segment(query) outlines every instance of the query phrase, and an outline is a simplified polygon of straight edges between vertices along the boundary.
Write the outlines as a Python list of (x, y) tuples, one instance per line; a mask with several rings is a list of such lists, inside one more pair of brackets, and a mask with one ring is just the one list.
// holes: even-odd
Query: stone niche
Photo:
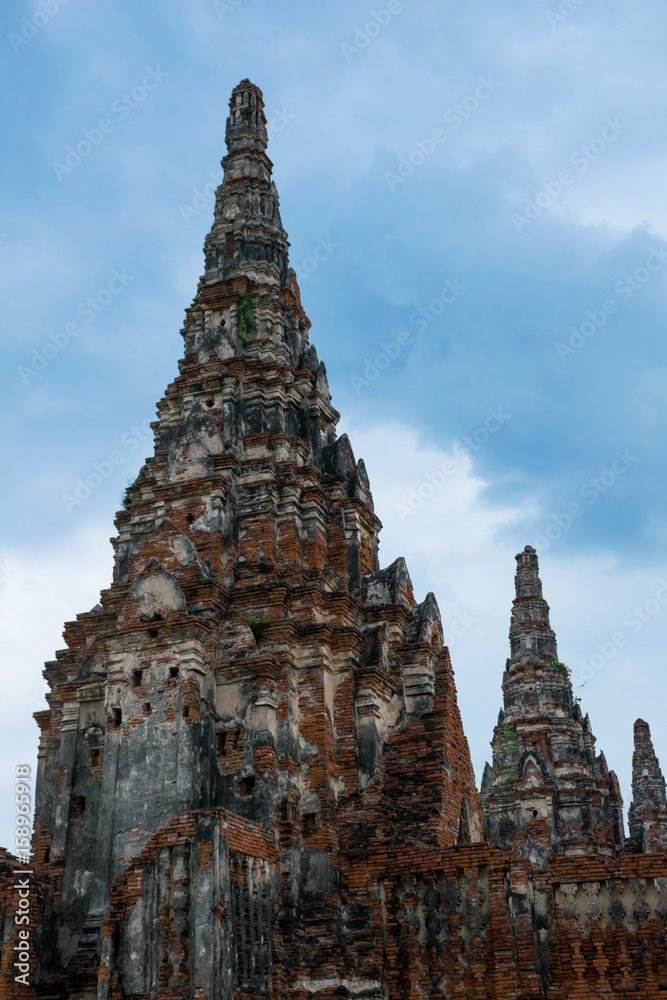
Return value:
[(136, 863), (117, 883), (114, 894), (116, 905), (103, 930), (103, 963), (111, 970), (100, 994), (101, 1000), (112, 1000), (121, 982), (123, 997), (181, 995), (186, 982), (194, 994), (231, 1000), (236, 990), (255, 990), (266, 986), (272, 976), (272, 944), (280, 877), (274, 861), (268, 857), (272, 850), (258, 827), (220, 809), (204, 814), (184, 814), (153, 838)]

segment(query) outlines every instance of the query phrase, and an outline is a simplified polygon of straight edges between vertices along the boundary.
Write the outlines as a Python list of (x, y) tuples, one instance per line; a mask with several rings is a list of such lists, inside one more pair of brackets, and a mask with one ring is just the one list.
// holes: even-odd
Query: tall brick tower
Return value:
[(632, 783), (633, 797), (629, 812), (629, 825), (630, 837), (637, 849), (645, 853), (667, 850), (667, 797), (665, 781), (653, 745), (649, 725), (639, 718), (634, 725), (634, 742)]
[(262, 93), (246, 79), (231, 94), (224, 173), (205, 250), (205, 271), (184, 324), (185, 355), (157, 410), (154, 450), (127, 493), (116, 523), (114, 580), (96, 607), (65, 626), (66, 645), (46, 667), (49, 709), (36, 715), (41, 731), (31, 865), (0, 851), (0, 1000), (524, 1000), (592, 997), (654, 998), (667, 991), (667, 858), (664, 784), (646, 724), (636, 723), (631, 835), (624, 849), (619, 788), (573, 698), (567, 670), (559, 661), (532, 547), (519, 554), (504, 695), (480, 807), (434, 595), (417, 605), (403, 558), (380, 570), (377, 520), (365, 469), (345, 436), (338, 437), (325, 373), (309, 337), (271, 177)]
[(49, 710), (37, 715), (41, 730), (33, 852), (47, 892), (37, 981), (43, 996), (175, 998), (307, 994), (345, 982), (353, 994), (380, 998), (387, 921), (393, 920), (377, 874), (454, 845), (481, 841), (481, 815), (437, 606), (432, 595), (417, 605), (403, 559), (382, 571), (378, 562), (378, 530), (366, 469), (337, 428), (325, 371), (310, 340), (271, 176), (262, 93), (246, 79), (231, 94), (223, 184), (217, 190), (214, 222), (205, 244), (205, 272), (184, 324), (185, 356), (157, 411), (155, 450), (128, 491), (116, 524), (114, 581), (95, 608), (66, 625), (66, 646), (46, 668)]
[(574, 701), (568, 668), (558, 661), (556, 638), (549, 621), (549, 606), (543, 598), (536, 551), (530, 545), (517, 555), (516, 591), (510, 627), (511, 658), (507, 661), (502, 683), (504, 704), (493, 736), (493, 766), (486, 765), (481, 790), (485, 831), (493, 843), (507, 846), (524, 842), (527, 854), (533, 846), (552, 846), (557, 853), (576, 855), (589, 852), (607, 854), (620, 850), (623, 844), (622, 803), (616, 774), (607, 768), (604, 754), (597, 755), (588, 715), (582, 718), (578, 703)]

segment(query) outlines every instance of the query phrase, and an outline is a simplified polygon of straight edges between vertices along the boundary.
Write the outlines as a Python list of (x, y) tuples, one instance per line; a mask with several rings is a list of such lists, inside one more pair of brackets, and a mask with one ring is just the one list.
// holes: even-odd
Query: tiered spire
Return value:
[(432, 595), (417, 605), (403, 560), (380, 572), (377, 555), (379, 527), (363, 462), (355, 460), (347, 436), (338, 437), (325, 371), (310, 341), (271, 177), (262, 94), (246, 80), (232, 92), (223, 182), (217, 192), (214, 223), (205, 243), (205, 272), (184, 323), (185, 356), (158, 406), (154, 448), (118, 513), (114, 581), (98, 606), (66, 626), (67, 647), (47, 667), (51, 711), (39, 714), (44, 734), (37, 787), (34, 850), (55, 890), (41, 972), (56, 978), (67, 965), (70, 989), (54, 994), (116, 996), (232, 996), (232, 988), (254, 994), (270, 982), (273, 944), (286, 935), (287, 960), (272, 982), (285, 995), (303, 991), (302, 983), (355, 975), (362, 985), (378, 975), (348, 952), (356, 938), (367, 957), (367, 918), (378, 901), (359, 890), (377, 842), (386, 858), (481, 838), (481, 815), (437, 605)]
[(511, 656), (503, 680), (505, 722), (528, 716), (563, 716), (572, 712), (572, 691), (567, 672), (558, 661), (556, 639), (549, 620), (549, 606), (543, 596), (536, 551), (528, 545), (523, 552), (517, 555), (517, 570), (515, 580), (515, 595), (509, 635)]
[(507, 661), (502, 683), (504, 703), (493, 737), (493, 766), (486, 765), (481, 791), (486, 833), (497, 844), (510, 845), (518, 837), (558, 852), (577, 854), (597, 850), (608, 853), (621, 848), (623, 839), (622, 807), (616, 775), (608, 770), (603, 753), (597, 756), (588, 716), (582, 718), (578, 702), (574, 701), (568, 668), (558, 660), (555, 634), (550, 626), (548, 605), (543, 597), (536, 551), (528, 545), (517, 557), (516, 588), (510, 627), (511, 658)]
[(266, 154), (267, 134), (262, 92), (248, 80), (244, 80), (234, 89), (230, 101), (230, 112), (226, 128), (227, 155), (223, 159), (224, 179), (216, 194), (214, 223), (205, 243), (205, 284), (210, 285), (226, 279), (244, 275), (253, 281), (277, 285), (282, 288), (291, 287), (294, 275), (289, 272), (288, 253), (289, 243), (281, 222), (277, 189), (272, 179), (272, 163)]
[[(205, 241), (205, 271), (184, 325), (185, 359), (179, 365), (181, 374), (160, 403), (156, 450), (128, 494), (128, 511), (155, 483), (197, 482), (194, 492), (207, 511), (193, 515), (200, 530), (222, 530), (221, 544), (212, 546), (213, 567), (220, 570), (227, 585), (251, 577), (260, 566), (267, 580), (272, 572), (294, 579), (295, 573), (335, 585), (328, 573), (341, 571), (357, 593), (363, 574), (377, 569), (377, 521), (364, 463), (355, 461), (347, 436), (335, 436), (339, 415), (331, 404), (326, 371), (308, 337), (310, 323), (301, 305), (297, 282), (288, 260), (289, 243), (280, 218), (278, 193), (271, 177), (272, 164), (266, 154), (267, 136), (262, 92), (246, 79), (232, 93), (226, 131), (228, 153), (223, 159), (224, 179), (217, 191), (213, 226)], [(286, 478), (278, 488), (275, 469), (303, 469), (309, 465), (319, 474), (342, 476), (341, 502), (349, 509), (342, 520), (311, 493), (307, 501)], [(126, 532), (135, 519), (120, 515), (119, 568), (125, 567), (124, 550), (132, 544)], [(342, 533), (333, 560), (327, 557), (325, 540), (332, 515), (334, 533)]]
[(644, 853), (652, 853), (662, 850), (667, 850), (667, 797), (665, 781), (654, 749), (649, 726), (645, 721), (638, 719), (634, 726), (633, 774), (632, 779), (633, 800), (629, 810), (629, 823), (630, 837), (637, 849)]

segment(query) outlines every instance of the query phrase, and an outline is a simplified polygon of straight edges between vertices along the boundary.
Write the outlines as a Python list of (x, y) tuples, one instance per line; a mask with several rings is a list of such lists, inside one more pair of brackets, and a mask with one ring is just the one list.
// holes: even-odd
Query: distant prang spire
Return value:
[(493, 766), (486, 764), (481, 791), (486, 833), (495, 844), (507, 845), (524, 842), (526, 854), (540, 861), (551, 849), (557, 853), (576, 854), (619, 851), (623, 843), (622, 804), (616, 775), (608, 770), (604, 754), (597, 754), (588, 716), (583, 719), (578, 702), (574, 700), (569, 669), (558, 660), (556, 637), (549, 620), (549, 606), (543, 597), (537, 552), (528, 545), (516, 557), (515, 595), (510, 624), (510, 654), (503, 676), (503, 705), (493, 737)]
[(665, 781), (654, 749), (649, 726), (644, 720), (638, 719), (634, 725), (634, 742), (632, 782), (633, 798), (629, 811), (629, 821), (630, 837), (637, 849), (646, 854), (667, 849), (667, 797)]
[[(505, 710), (511, 715), (514, 710), (528, 711), (533, 713), (570, 710), (572, 706), (572, 693), (568, 677), (563, 685), (563, 670), (558, 668), (553, 676), (551, 661), (557, 661), (556, 636), (550, 625), (549, 606), (543, 596), (536, 550), (528, 545), (516, 556), (517, 568), (515, 578), (515, 598), (513, 604), (509, 638), (511, 657), (508, 667), (508, 672)], [(521, 682), (525, 666), (532, 664), (537, 660), (542, 666), (541, 684), (537, 685), (530, 679), (527, 689)], [(522, 697), (517, 697), (517, 687), (522, 687)]]

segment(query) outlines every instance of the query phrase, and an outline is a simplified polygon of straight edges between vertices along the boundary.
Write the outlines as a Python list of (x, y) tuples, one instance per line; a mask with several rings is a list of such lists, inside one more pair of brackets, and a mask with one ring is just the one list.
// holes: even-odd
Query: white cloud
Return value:
[[(501, 684), (505, 660), (509, 653), (508, 631), (514, 588), (515, 554), (532, 539), (540, 512), (532, 498), (515, 507), (494, 504), (486, 495), (488, 485), (475, 472), (474, 460), (420, 439), (416, 431), (396, 423), (356, 429), (349, 421), (346, 426), (357, 458), (365, 458), (377, 512), (383, 523), (380, 553), (383, 567), (402, 554), (407, 560), (418, 602), (431, 590), (439, 602), (452, 655), (464, 725), (479, 782), (502, 699)], [(576, 680), (574, 695), (582, 697), (582, 710), (590, 713), (593, 730), (611, 768), (618, 772), (628, 807), (632, 748), (632, 725), (639, 716), (651, 723), (656, 751), (667, 769), (667, 692), (664, 682), (664, 630), (667, 608), (663, 605), (638, 628), (627, 623), (627, 616), (653, 599), (661, 578), (667, 579), (667, 566), (626, 566), (608, 552), (575, 555), (563, 550), (562, 538), (541, 556), (541, 575), (559, 645), (559, 654), (576, 676), (598, 651), (599, 643), (610, 653), (612, 637), (621, 630), (628, 639), (580, 689)], [(416, 512), (401, 522), (395, 508), (448, 461), (457, 468)]]
[(31, 713), (47, 708), (44, 698), (48, 687), (41, 675), (45, 662), (54, 659), (56, 650), (64, 647), (62, 636), (64, 622), (75, 619), (76, 614), (90, 610), (99, 600), (100, 590), (110, 585), (112, 572), (112, 551), (108, 542), (110, 525), (100, 526), (89, 526), (61, 539), (47, 551), (35, 548), (13, 549), (4, 547), (0, 553), (0, 560), (7, 570), (1, 576), (0, 593), (4, 613), (0, 622), (0, 646), (3, 654), (0, 669), (3, 697), (0, 703), (0, 730), (2, 734), (2, 751), (0, 755), (0, 801), (5, 804), (0, 813), (0, 845), (12, 850), (14, 842), (12, 809), (15, 766), (29, 762), (34, 772), (39, 734)]
[(657, 241), (664, 240), (667, 233), (667, 199), (664, 188), (664, 178), (667, 165), (664, 156), (652, 159), (648, 156), (640, 162), (626, 162), (617, 167), (612, 163), (602, 176), (593, 173), (586, 183), (581, 184), (568, 195), (567, 200), (577, 222), (582, 225), (601, 225), (607, 223), (624, 232), (630, 232), (637, 227), (644, 226), (655, 231)]

